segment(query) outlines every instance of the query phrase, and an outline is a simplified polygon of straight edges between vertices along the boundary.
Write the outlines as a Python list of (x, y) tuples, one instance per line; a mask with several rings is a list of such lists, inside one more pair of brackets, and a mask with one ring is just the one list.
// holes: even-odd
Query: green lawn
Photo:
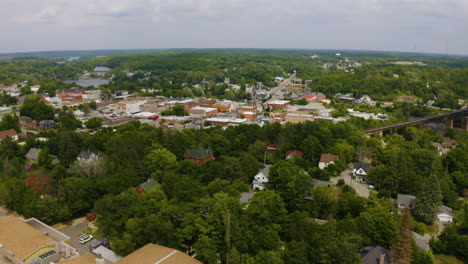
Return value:
[(453, 256), (439, 255), (435, 255), (435, 264), (462, 264), (464, 263), (458, 260), (454, 257)]

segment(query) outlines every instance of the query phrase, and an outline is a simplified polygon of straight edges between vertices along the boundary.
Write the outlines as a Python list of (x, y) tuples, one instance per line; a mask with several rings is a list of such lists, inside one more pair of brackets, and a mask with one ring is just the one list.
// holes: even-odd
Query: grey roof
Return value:
[(430, 248), (428, 242), (430, 238), (430, 237), (428, 234), (429, 237), (422, 236), (419, 234), (413, 231), (412, 232), (413, 238), (415, 242), (419, 249), (420, 249), (424, 251), (428, 251)]
[(442, 205), (438, 207), (438, 209), (437, 213), (444, 213), (448, 215), (453, 217), (453, 213), (451, 208), (444, 205)]
[(112, 263), (115, 263), (121, 260), (123, 258), (117, 255), (116, 254), (116, 253), (109, 249), (103, 246), (100, 246), (93, 250), (92, 249), (92, 253), (96, 255), (96, 256), (101, 255), (103, 258)]
[(27, 159), (32, 160), (34, 161), (38, 159), (39, 154), (41, 150), (36, 148), (31, 148), (26, 155), (26, 157)]
[(360, 250), (361, 258), (363, 264), (379, 264), (380, 257), (381, 255), (385, 255), (385, 264), (389, 264), (391, 263), (390, 250), (387, 249), (383, 247), (376, 245), (378, 246), (368, 246), (364, 247)]
[(95, 67), (94, 70), (94, 72), (106, 72), (112, 69), (109, 68), (107, 67)]
[(269, 175), (269, 173), (271, 165), (265, 165), (265, 166), (259, 173), (261, 172), (266, 176), (268, 177)]
[(411, 195), (402, 194), (398, 194), (397, 197), (397, 201), (398, 205), (410, 206), (415, 206), (416, 202), (417, 201), (415, 196)]
[(354, 165), (354, 169), (359, 170), (361, 167), (367, 174), (368, 172), (371, 167), (371, 165), (367, 163), (359, 162), (355, 162)]
[(251, 200), (254, 195), (254, 193), (242, 192), (244, 193), (241, 193), (239, 201), (241, 202), (239, 203), (245, 203)]

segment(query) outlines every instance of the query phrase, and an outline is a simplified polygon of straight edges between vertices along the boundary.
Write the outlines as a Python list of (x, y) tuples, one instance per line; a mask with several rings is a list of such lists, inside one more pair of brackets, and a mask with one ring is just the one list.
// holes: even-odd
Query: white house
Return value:
[(320, 160), (319, 164), (319, 168), (323, 170), (324, 169), (331, 164), (333, 164), (335, 160), (337, 160), (339, 157), (337, 155), (333, 155), (333, 154), (328, 153), (326, 154), (322, 154)]
[(268, 177), (270, 168), (271, 165), (266, 165), (264, 169), (263, 169), (256, 175), (255, 176), (253, 182), (253, 189), (264, 190), (266, 189), (266, 186), (269, 181)]
[(437, 217), (438, 221), (443, 222), (452, 222), (453, 220), (453, 214), (452, 209), (444, 205), (443, 205), (438, 208)]
[(366, 163), (361, 162), (357, 162), (355, 163), (354, 164), (353, 171), (352, 171), (354, 178), (355, 176), (356, 181), (362, 182), (367, 180), (367, 176), (369, 171), (371, 167), (371, 165)]

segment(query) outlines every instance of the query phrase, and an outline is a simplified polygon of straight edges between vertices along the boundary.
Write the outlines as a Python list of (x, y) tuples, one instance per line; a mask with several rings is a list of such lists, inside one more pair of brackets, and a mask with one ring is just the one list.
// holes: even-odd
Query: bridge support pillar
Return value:
[(453, 128), (453, 120), (451, 119), (446, 119), (445, 122), (445, 130), (447, 130)]
[(462, 122), (462, 126), (461, 129), (468, 130), (468, 116), (465, 116)]

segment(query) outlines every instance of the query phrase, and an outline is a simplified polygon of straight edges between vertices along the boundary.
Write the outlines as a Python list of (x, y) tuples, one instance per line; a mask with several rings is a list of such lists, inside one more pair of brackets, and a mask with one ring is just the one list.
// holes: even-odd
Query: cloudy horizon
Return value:
[(331, 49), (417, 52), (468, 55), (468, 0), (335, 0), (331, 1), (305, 0), (171, 0), (14, 0), (2, 0), (0, 32), (0, 53), (38, 51), (72, 50), (215, 48)]

